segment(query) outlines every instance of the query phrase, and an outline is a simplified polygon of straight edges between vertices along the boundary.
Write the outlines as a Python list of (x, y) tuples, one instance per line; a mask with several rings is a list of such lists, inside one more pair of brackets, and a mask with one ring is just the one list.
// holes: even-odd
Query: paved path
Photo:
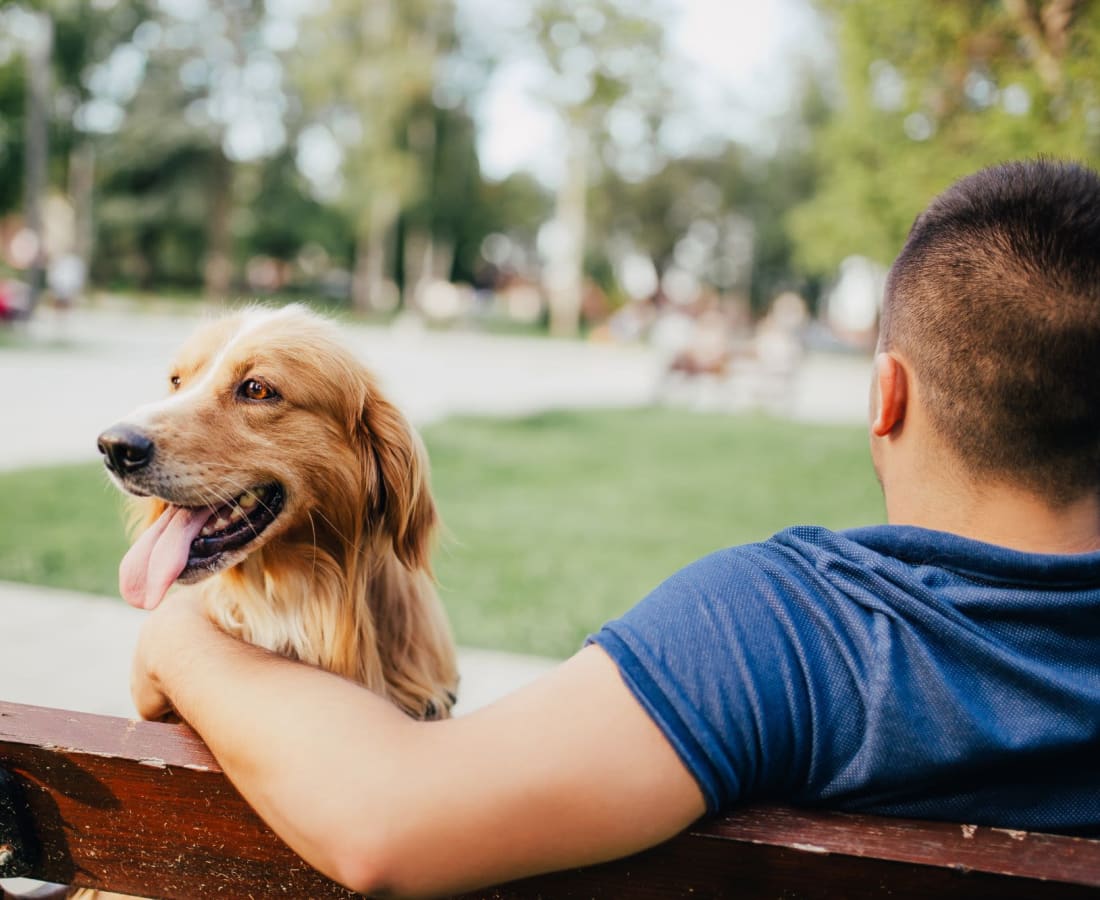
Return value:
[[(134, 715), (128, 689), (130, 660), (144, 614), (117, 599), (0, 581), (0, 698), (12, 702), (59, 707), (88, 712), (124, 716)], [(460, 714), (473, 710), (530, 681), (551, 667), (554, 661), (538, 657), (463, 648), (459, 652), (461, 695), (456, 711)]]
[[(655, 355), (640, 347), (608, 348), (577, 342), (494, 336), (476, 333), (442, 333), (413, 328), (386, 329), (349, 325), (341, 327), (346, 341), (379, 376), (386, 391), (417, 425), (456, 413), (511, 415), (556, 408), (639, 406), (650, 402), (660, 363)], [(34, 321), (27, 348), (0, 350), (0, 418), (6, 438), (0, 442), (0, 469), (34, 464), (96, 459), (95, 435), (138, 405), (161, 397), (167, 390), (167, 368), (179, 345), (197, 322), (195, 315), (144, 315), (79, 311), (60, 324), (46, 314)]]
[[(197, 322), (194, 313), (135, 314), (127, 309), (77, 310), (61, 321), (43, 311), (17, 346), (0, 348), (0, 469), (96, 459), (95, 435), (133, 407), (163, 394), (169, 359)], [(435, 333), (413, 328), (377, 329), (348, 324), (344, 329), (348, 341), (380, 377), (388, 392), (417, 424), (455, 413), (509, 415), (558, 408), (642, 406), (652, 402), (663, 365), (659, 355), (644, 348), (603, 346), (576, 342), (503, 337), (472, 333)], [(129, 715), (128, 672), (130, 654), (142, 614), (113, 599), (0, 583), (0, 696), (7, 700)], [(825, 421), (860, 421), (865, 416), (867, 363), (842, 357), (811, 358), (797, 375), (786, 411), (795, 418)], [(552, 665), (548, 660), (466, 649), (461, 652), (462, 710), (470, 710), (527, 681)], [(5, 508), (0, 497), (0, 515), (17, 516), (20, 511)]]
[[(514, 415), (550, 409), (645, 406), (653, 401), (663, 366), (661, 356), (647, 348), (404, 328), (378, 328), (344, 325), (346, 340), (378, 375), (389, 394), (418, 425), (456, 413)], [(60, 323), (46, 312), (33, 322), (28, 341), (0, 353), (0, 468), (96, 459), (95, 435), (136, 406), (161, 396), (166, 389), (167, 367), (179, 344), (199, 320), (195, 314), (135, 314), (129, 311), (76, 311)], [(795, 375), (786, 412), (799, 421), (860, 422), (865, 418), (869, 365), (858, 357), (812, 355)], [(722, 400), (704, 388), (690, 397), (714, 406)]]

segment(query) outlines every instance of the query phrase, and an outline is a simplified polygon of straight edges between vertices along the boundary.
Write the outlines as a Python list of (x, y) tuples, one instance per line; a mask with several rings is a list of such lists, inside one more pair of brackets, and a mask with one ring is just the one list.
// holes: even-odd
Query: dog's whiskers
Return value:
[(333, 521), (326, 516), (319, 510), (314, 510), (319, 517), (327, 524), (334, 534), (345, 544), (348, 549), (355, 549), (356, 543), (343, 534)]
[[(227, 477), (227, 480), (230, 484), (233, 490), (237, 491), (236, 495), (230, 498), (225, 504), (234, 507), (240, 507), (237, 498), (242, 496), (246, 493), (250, 493), (251, 489), (247, 487), (242, 487), (240, 483), (235, 483), (234, 479)], [(257, 500), (257, 504), (274, 517), (275, 512), (264, 500), (253, 494)], [(259, 533), (250, 519), (246, 517), (245, 520), (255, 537), (259, 535)]]
[(311, 530), (312, 562), (311, 576), (316, 578), (317, 568), (317, 564), (319, 549), (317, 543), (317, 534), (316, 525), (313, 518), (313, 510), (308, 510), (307, 515)]
[(215, 514), (220, 507), (228, 505), (233, 505), (233, 497), (228, 497), (212, 485), (205, 485), (203, 488), (208, 497), (213, 497), (213, 501), (207, 500), (205, 505)]

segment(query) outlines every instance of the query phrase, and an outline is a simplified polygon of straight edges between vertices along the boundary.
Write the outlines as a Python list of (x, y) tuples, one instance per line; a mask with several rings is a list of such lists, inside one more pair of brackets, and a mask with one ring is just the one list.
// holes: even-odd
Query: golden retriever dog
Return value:
[[(206, 612), (225, 631), (245, 641), (357, 680), (416, 718), (445, 718), (456, 700), (457, 676), (454, 643), (431, 577), (429, 553), (438, 518), (429, 487), (427, 457), (419, 438), (400, 412), (381, 393), (373, 377), (338, 340), (333, 325), (298, 305), (279, 309), (254, 308), (205, 324), (184, 344), (169, 373), (167, 398), (141, 407), (100, 435), (98, 445), (112, 480), (136, 499), (136, 540), (120, 565), (120, 591), (130, 604), (151, 610), (174, 584), (201, 593)], [(76, 888), (67, 895), (82, 900), (110, 900), (124, 895)]]
[(120, 589), (128, 603), (153, 609), (173, 584), (201, 593), (208, 615), (225, 631), (245, 641), (348, 677), (384, 696), (415, 718), (449, 716), (457, 685), (455, 650), (430, 570), (429, 553), (437, 521), (423, 444), (398, 409), (382, 395), (373, 376), (337, 339), (334, 325), (298, 305), (279, 309), (253, 308), (205, 324), (184, 344), (169, 373), (167, 398), (141, 407), (99, 435), (99, 447), (112, 480), (137, 499), (141, 531), (120, 566)]

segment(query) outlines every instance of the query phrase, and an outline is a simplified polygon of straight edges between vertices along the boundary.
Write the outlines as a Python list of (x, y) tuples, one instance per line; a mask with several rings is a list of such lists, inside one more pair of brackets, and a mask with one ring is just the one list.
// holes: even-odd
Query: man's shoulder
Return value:
[(784, 529), (761, 541), (733, 546), (714, 551), (680, 570), (659, 586), (656, 592), (701, 593), (728, 598), (759, 597), (762, 591), (770, 597), (784, 596), (793, 599), (817, 599), (822, 591), (838, 588), (843, 591), (850, 582), (866, 582), (870, 574), (890, 570), (891, 579), (903, 578), (907, 562), (891, 553), (889, 547), (890, 537), (881, 533), (881, 526), (849, 531), (834, 531), (822, 526), (800, 525)]

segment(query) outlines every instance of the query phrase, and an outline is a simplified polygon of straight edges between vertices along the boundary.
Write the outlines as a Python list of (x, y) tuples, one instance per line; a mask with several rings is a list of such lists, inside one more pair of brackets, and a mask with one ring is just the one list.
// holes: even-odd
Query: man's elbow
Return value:
[(324, 867), (328, 875), (334, 880), (355, 893), (368, 895), (372, 897), (391, 897), (395, 895), (389, 875), (391, 863), (388, 857), (390, 851), (384, 842), (367, 841), (361, 839), (333, 849), (331, 858)]
[(431, 895), (431, 873), (424, 872), (424, 860), (428, 855), (418, 851), (407, 839), (403, 840), (392, 830), (379, 828), (373, 835), (361, 831), (332, 846), (326, 871), (333, 879), (353, 892), (379, 898), (408, 897)]
[(461, 863), (457, 865), (443, 853), (431, 853), (425, 841), (410, 840), (408, 835), (399, 836), (393, 833), (367, 840), (363, 839), (335, 850), (326, 869), (330, 877), (353, 892), (376, 898), (409, 898), (438, 896), (464, 885), (469, 886), (470, 874)]

